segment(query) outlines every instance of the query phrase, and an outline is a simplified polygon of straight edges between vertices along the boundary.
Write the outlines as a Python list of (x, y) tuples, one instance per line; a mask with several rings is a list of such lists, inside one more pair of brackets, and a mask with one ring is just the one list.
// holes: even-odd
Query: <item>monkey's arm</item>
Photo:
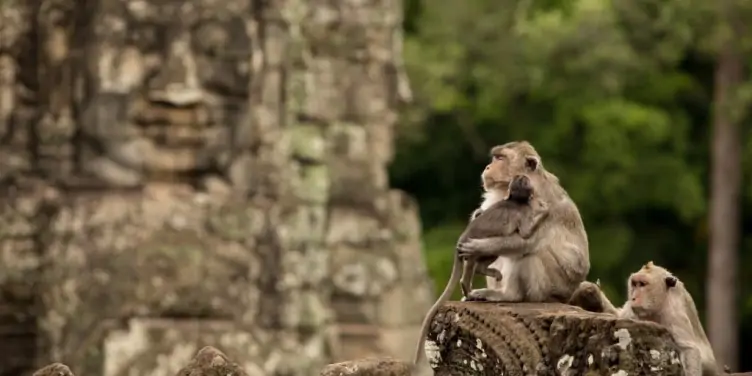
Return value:
[(680, 356), (683, 368), (686, 376), (702, 376), (703, 372), (701, 352), (695, 343), (689, 340), (681, 340), (676, 342), (679, 346), (681, 352)]
[(528, 247), (531, 241), (523, 238), (517, 234), (513, 235), (478, 239), (469, 239), (457, 245), (457, 251), (460, 257), (473, 257), (502, 256), (520, 254)]
[(533, 209), (532, 215), (530, 221), (523, 221), (520, 225), (518, 230), (520, 235), (523, 239), (527, 239), (531, 237), (533, 233), (537, 230), (540, 225), (549, 215), (548, 206), (544, 203), (540, 203), (540, 207)]
[[(519, 226), (519, 233), (513, 233), (505, 236), (498, 230), (499, 226), (492, 216), (497, 213), (491, 209), (489, 222), (479, 220), (471, 223), (466, 231), (467, 238), (457, 245), (457, 250), (461, 256), (509, 256), (522, 254), (536, 249), (535, 243), (539, 237), (533, 235), (546, 220), (552, 220), (551, 215), (555, 210), (568, 210), (560, 202), (553, 206), (543, 202), (536, 202), (532, 218), (522, 222)], [(492, 233), (497, 236), (474, 237), (473, 234), (485, 234)], [(492, 232), (492, 225), (496, 227), (496, 231)]]
[(478, 274), (496, 279), (497, 281), (502, 279), (502, 274), (498, 269), (492, 268), (486, 263), (478, 262), (476, 265), (475, 273)]

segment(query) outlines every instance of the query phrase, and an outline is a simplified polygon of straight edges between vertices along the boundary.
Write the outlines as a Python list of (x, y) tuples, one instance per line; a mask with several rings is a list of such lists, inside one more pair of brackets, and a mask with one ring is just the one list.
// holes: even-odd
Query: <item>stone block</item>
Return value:
[[(47, 229), (46, 258), (57, 261), (41, 267), (39, 290), (38, 343), (42, 345), (39, 361), (61, 360), (81, 374), (115, 375), (122, 371), (111, 362), (126, 361), (124, 356), (116, 351), (118, 338), (126, 338), (131, 350), (137, 342), (148, 354), (174, 354), (179, 361), (181, 351), (191, 353), (197, 349), (183, 344), (184, 336), (197, 334), (205, 321), (223, 320), (232, 323), (226, 331), (240, 333), (254, 324), (260, 303), (259, 278), (263, 264), (254, 251), (246, 247), (243, 238), (212, 229), (206, 224), (213, 215), (221, 224), (238, 223), (235, 213), (262, 216), (248, 206), (233, 204), (228, 206), (238, 210), (210, 208), (189, 191), (169, 187), (129, 196), (104, 195), (78, 196), (61, 206)], [(126, 328), (122, 330), (121, 323), (135, 317)], [(176, 327), (165, 321), (161, 319), (174, 319)], [(245, 237), (253, 226), (245, 226)], [(251, 361), (240, 356), (239, 361)]]
[(322, 376), (410, 376), (410, 365), (402, 361), (386, 358), (380, 359), (372, 358), (362, 359), (331, 364), (324, 368), (320, 374)]
[(74, 376), (73, 372), (71, 371), (69, 367), (64, 364), (56, 362), (43, 367), (38, 370), (34, 372), (32, 376)]
[(379, 296), (377, 305), (378, 309), (378, 323), (386, 328), (390, 328), (401, 327), (405, 325), (418, 325), (422, 322), (424, 315), (433, 303), (434, 299), (429, 288), (428, 283), (422, 280), (407, 280), (403, 279)]
[(665, 376), (682, 374), (679, 349), (666, 328), (650, 322), (621, 319), (609, 315), (590, 313), (576, 307), (562, 304), (449, 302), (440, 307), (430, 326), (426, 347), (427, 358), (436, 375), (496, 375), (523, 376), (531, 373), (565, 375), (646, 375)]
[(383, 355), (383, 348), (381, 342), (381, 330), (378, 326), (366, 324), (337, 324), (336, 330), (343, 345), (341, 350), (340, 359), (355, 359), (378, 355)]
[(177, 373), (177, 376), (249, 376), (238, 364), (228, 359), (226, 355), (217, 349), (210, 346), (206, 346), (201, 349), (189, 363)]

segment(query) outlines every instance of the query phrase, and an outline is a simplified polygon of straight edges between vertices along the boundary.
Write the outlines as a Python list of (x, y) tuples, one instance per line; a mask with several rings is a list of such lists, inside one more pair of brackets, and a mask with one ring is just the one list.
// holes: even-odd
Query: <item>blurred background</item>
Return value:
[[(749, 126), (750, 92), (749, 69), (752, 56), (749, 22), (752, 8), (742, 2), (658, 1), (647, 0), (517, 1), (405, 1), (405, 60), (415, 92), (415, 108), (402, 114), (395, 162), (389, 167), (392, 184), (412, 194), (420, 204), (426, 257), (437, 289), (442, 288), (450, 270), (452, 246), (479, 200), (479, 173), (488, 159), (488, 147), (511, 140), (528, 139), (542, 156), (546, 167), (559, 177), (581, 211), (590, 240), (591, 282), (598, 278), (610, 299), (624, 302), (627, 276), (649, 260), (668, 268), (683, 280), (695, 301), (718, 358), (735, 363), (738, 356), (752, 353), (752, 274), (744, 271), (752, 265), (751, 200), (752, 133)], [(752, 369), (749, 356), (739, 358), (740, 369)]]
[(315, 375), (328, 362), (377, 355), (410, 358), (423, 315), (449, 279), (454, 244), (481, 198), (480, 175), (492, 146), (515, 140), (529, 140), (578, 205), (590, 239), (591, 281), (598, 279), (612, 302), (624, 302), (628, 275), (650, 260), (681, 277), (693, 297), (719, 362), (735, 370), (752, 370), (752, 293), (752, 259), (751, 118), (752, 4), (739, 0), (465, 0), (159, 0), (0, 0), (0, 354), (0, 376), (25, 375), (50, 361), (63, 361), (80, 375), (175, 374), (204, 344), (218, 347), (253, 375)]

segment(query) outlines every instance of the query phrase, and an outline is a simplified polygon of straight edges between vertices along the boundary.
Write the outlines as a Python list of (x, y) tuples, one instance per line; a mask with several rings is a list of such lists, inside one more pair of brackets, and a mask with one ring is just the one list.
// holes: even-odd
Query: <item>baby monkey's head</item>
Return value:
[(525, 175), (516, 175), (512, 180), (509, 186), (509, 194), (507, 200), (514, 201), (520, 203), (528, 203), (533, 197), (533, 187), (529, 177)]

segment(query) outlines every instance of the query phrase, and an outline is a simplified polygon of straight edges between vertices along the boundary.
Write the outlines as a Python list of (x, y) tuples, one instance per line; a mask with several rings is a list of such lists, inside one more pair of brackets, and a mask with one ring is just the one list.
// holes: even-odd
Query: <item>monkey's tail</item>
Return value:
[(414, 355), (413, 368), (417, 368), (421, 355), (425, 353), (424, 347), (428, 332), (428, 327), (441, 303), (447, 301), (453, 292), (460, 280), (462, 271), (462, 263), (456, 252), (455, 253), (452, 271), (449, 281), (439, 297), (427, 313), (422, 323), (420, 335), (418, 339), (418, 343), (416, 347), (416, 351)]

